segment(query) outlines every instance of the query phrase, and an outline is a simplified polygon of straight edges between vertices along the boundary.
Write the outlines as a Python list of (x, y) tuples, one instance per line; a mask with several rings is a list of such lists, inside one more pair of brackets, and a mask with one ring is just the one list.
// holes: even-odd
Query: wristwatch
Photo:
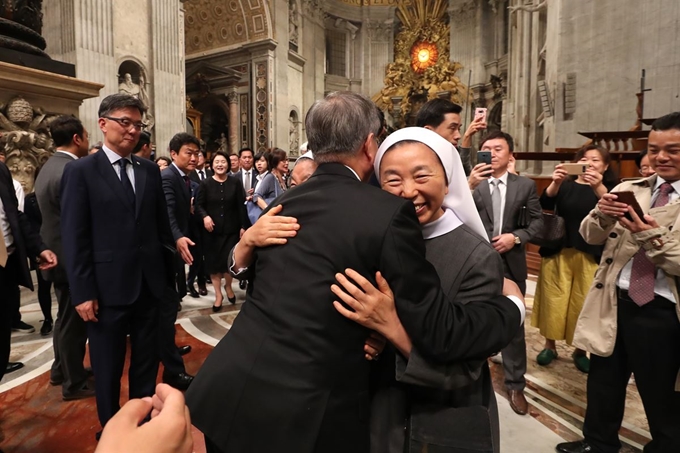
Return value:
[(521, 244), (521, 240), (519, 236), (514, 235), (514, 243), (515, 245), (519, 245)]

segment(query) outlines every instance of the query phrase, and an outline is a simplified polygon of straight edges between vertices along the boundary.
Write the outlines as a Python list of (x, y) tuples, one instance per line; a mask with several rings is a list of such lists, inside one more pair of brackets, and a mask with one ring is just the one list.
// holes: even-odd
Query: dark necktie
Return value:
[(184, 177), (183, 175), (183, 179), (188, 190), (191, 192), (191, 186), (189, 177), (185, 175)]
[(123, 158), (118, 161), (118, 165), (120, 166), (120, 177), (123, 188), (125, 194), (132, 206), (134, 211), (136, 199), (134, 190), (126, 170), (127, 165), (132, 163), (127, 159)]
[(244, 176), (245, 174), (244, 188), (247, 193), (251, 188), (251, 182), (250, 171), (245, 171)]
[[(640, 248), (633, 258), (633, 262), (628, 293), (630, 297), (637, 305), (642, 306), (654, 299), (654, 291), (656, 272), (656, 267), (646, 256), (644, 248)], [(652, 207), (652, 208), (664, 206), (670, 201), (670, 194), (674, 189), (670, 183), (665, 182), (660, 186), (658, 195)]]
[(205, 179), (205, 175), (203, 170), (199, 170), (199, 176), (200, 180), (204, 180)]

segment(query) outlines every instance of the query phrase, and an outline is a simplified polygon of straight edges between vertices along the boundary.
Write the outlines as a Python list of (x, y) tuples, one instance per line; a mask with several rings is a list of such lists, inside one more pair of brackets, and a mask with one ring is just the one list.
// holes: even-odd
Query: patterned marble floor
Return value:
[[(5, 377), (0, 383), (0, 448), (7, 453), (57, 453), (93, 451), (95, 446), (94, 435), (99, 428), (93, 399), (66, 403), (61, 401), (60, 389), (49, 385), (49, 368), (53, 359), (50, 336), (42, 338), (38, 332), (42, 317), (34, 294), (24, 290), (22, 294), (22, 319), (36, 327), (36, 334), (14, 334), (11, 361), (23, 361), (27, 367)], [(495, 387), (499, 396), (502, 448), (503, 453), (534, 453), (553, 452), (556, 442), (579, 439), (585, 407), (586, 376), (575, 369), (570, 359), (571, 349), (565, 345), (558, 345), (560, 359), (547, 367), (536, 366), (535, 356), (541, 350), (543, 340), (537, 330), (527, 325), (527, 351), (528, 355), (527, 394), (531, 407), (530, 416), (520, 417), (512, 412), (504, 398), (502, 366), (491, 364)], [(193, 374), (197, 371), (213, 347), (228, 332), (246, 295), (234, 285), (238, 303), (215, 315), (210, 308), (214, 298), (211, 286), (209, 296), (196, 299), (185, 297), (177, 323), (177, 344), (191, 344), (193, 351), (185, 357), (187, 371)], [(639, 452), (649, 436), (646, 420), (635, 385), (630, 385), (628, 395), (626, 415), (621, 437), (625, 445), (621, 452)], [(200, 453), (204, 451), (202, 435), (195, 429), (195, 452)], [(528, 294), (533, 294), (534, 281), (528, 281)], [(127, 382), (124, 378), (122, 394), (127, 393)], [(530, 297), (527, 302), (530, 311), (532, 301)]]

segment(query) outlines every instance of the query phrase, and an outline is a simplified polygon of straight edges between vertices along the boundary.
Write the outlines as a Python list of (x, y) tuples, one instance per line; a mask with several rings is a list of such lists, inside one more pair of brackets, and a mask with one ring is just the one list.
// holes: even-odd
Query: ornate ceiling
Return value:
[(271, 25), (270, 16), (266, 0), (194, 0), (185, 3), (185, 18), (186, 54), (189, 55), (244, 43), (254, 42), (271, 37)]

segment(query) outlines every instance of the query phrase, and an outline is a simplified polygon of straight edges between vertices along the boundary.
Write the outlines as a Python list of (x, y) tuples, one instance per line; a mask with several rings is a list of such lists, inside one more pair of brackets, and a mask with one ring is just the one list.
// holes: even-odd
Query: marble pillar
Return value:
[(239, 120), (239, 95), (235, 90), (227, 94), (227, 99), (229, 107), (228, 117), (229, 145), (229, 153), (235, 153), (239, 151), (238, 142)]
[(184, 25), (180, 22), (181, 14), (181, 3), (176, 0), (155, 0), (151, 2), (152, 27), (151, 32), (153, 47), (152, 51), (153, 93), (156, 121), (155, 140), (159, 151), (164, 151), (173, 135), (178, 132), (185, 130), (185, 121), (183, 87), (185, 78), (181, 76), (184, 65), (184, 49), (180, 47), (180, 34), (184, 34)]

